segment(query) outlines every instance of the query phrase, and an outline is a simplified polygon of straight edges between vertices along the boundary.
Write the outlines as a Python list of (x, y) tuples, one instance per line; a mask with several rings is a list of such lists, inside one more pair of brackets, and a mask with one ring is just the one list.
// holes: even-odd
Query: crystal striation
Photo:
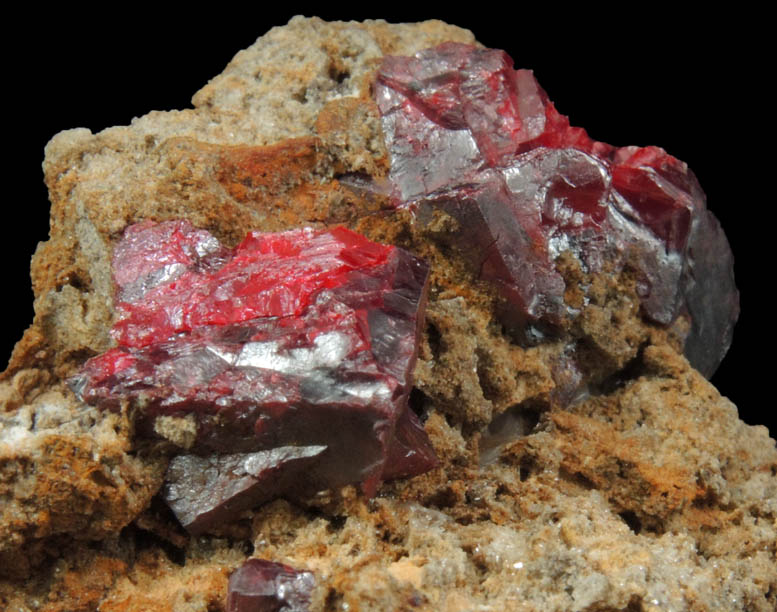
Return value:
[(306, 612), (309, 608), (311, 593), (315, 585), (315, 579), (312, 573), (307, 571), (300, 571), (286, 565), (265, 560), (252, 558), (248, 560), (231, 575), (228, 583), (227, 612)]
[(196, 229), (186, 220), (157, 223), (146, 221), (129, 227), (115, 249), (113, 262), (118, 318), (111, 332), (119, 346), (86, 362), (72, 386), (87, 403), (116, 410), (125, 399), (141, 408), (135, 424), (139, 434), (151, 437), (164, 430), (159, 424), (181, 421), (194, 430), (187, 448), (193, 454), (176, 457), (169, 467), (164, 495), (184, 526), (197, 533), (245, 509), (279, 495), (299, 496), (356, 482), (371, 496), (381, 480), (419, 474), (436, 466), (437, 460), (424, 429), (407, 405), (427, 291), (428, 265), (404, 250), (375, 243), (343, 227), (325, 231), (306, 228), (274, 234), (252, 232), (234, 250), (227, 249), (206, 231)]
[(657, 147), (616, 147), (592, 140), (583, 129), (570, 126), (568, 118), (558, 113), (529, 70), (515, 70), (507, 53), (459, 43), (446, 43), (408, 57), (385, 57), (379, 70), (374, 90), (391, 159), (390, 177), (396, 206), (413, 206), (421, 223), (433, 211), (442, 211), (459, 221), (458, 243), (479, 265), (480, 278), (493, 282), (507, 301), (503, 321), (516, 329), (551, 329), (578, 312), (564, 304), (565, 282), (553, 263), (562, 252), (572, 252), (584, 269), (594, 272), (631, 266), (636, 270), (642, 310), (650, 320), (666, 326), (683, 314), (692, 320), (684, 351), (694, 366), (710, 376), (729, 347), (739, 308), (730, 248), (717, 220), (707, 208), (704, 194), (688, 166)]

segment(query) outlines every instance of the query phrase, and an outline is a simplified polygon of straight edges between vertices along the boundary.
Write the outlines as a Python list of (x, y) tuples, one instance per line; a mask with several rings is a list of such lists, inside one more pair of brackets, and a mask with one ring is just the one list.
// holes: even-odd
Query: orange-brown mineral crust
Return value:
[[(394, 26), (381, 21), (338, 24), (296, 17), (235, 56), (227, 68), (194, 96), (194, 109), (154, 113), (96, 134), (80, 128), (59, 133), (47, 144), (44, 171), (52, 205), (50, 239), (40, 245), (32, 261), (35, 319), (17, 345), (0, 382), (0, 609), (12, 610), (190, 611), (225, 610), (228, 575), (250, 556), (275, 561), (315, 574), (310, 610), (559, 610), (774, 610), (777, 606), (777, 449), (765, 428), (744, 425), (731, 405), (680, 354), (688, 323), (683, 317), (666, 329), (642, 318), (633, 267), (592, 275), (562, 252), (555, 267), (568, 286), (563, 299), (581, 315), (563, 320), (555, 336), (531, 346), (520, 343), (494, 321), (503, 300), (449, 239), (458, 222), (440, 211), (420, 221), (409, 211), (390, 212), (388, 198), (378, 189), (362, 189), (355, 177), (384, 181), (390, 164), (369, 85), (384, 54), (408, 55), (448, 40), (474, 44), (472, 33), (437, 21)], [(440, 460), (440, 467), (416, 478), (387, 482), (370, 501), (350, 486), (302, 501), (275, 500), (195, 538), (185, 533), (158, 497), (168, 459), (187, 445), (187, 422), (173, 419), (156, 423), (162, 441), (145, 441), (133, 435), (134, 413), (144, 407), (126, 402), (119, 413), (102, 412), (79, 401), (66, 382), (86, 360), (109, 349), (115, 315), (110, 262), (113, 247), (130, 223), (183, 218), (232, 247), (249, 231), (344, 225), (376, 241), (401, 246), (430, 263), (430, 294), (411, 398)], [(569, 367), (567, 346), (577, 345), (579, 371)]]

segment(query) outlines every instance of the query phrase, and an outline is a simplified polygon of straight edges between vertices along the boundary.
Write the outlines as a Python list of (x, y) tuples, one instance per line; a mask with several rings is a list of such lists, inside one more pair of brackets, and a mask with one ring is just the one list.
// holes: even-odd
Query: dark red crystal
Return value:
[(504, 52), (455, 43), (446, 43), (410, 57), (385, 57), (378, 74), (375, 93), (391, 158), (391, 178), (396, 206), (413, 206), (421, 223), (432, 209), (443, 210), (460, 222), (459, 243), (480, 266), (481, 277), (496, 283), (511, 306), (504, 314), (506, 323), (525, 330), (554, 324), (577, 313), (563, 302), (565, 285), (553, 262), (564, 250), (573, 253), (587, 270), (594, 271), (634, 263), (639, 273), (643, 313), (656, 323), (669, 324), (684, 312), (690, 315), (692, 325), (685, 352), (697, 369), (710, 376), (729, 347), (738, 311), (738, 297), (733, 276), (733, 258), (727, 241), (714, 216), (706, 208), (705, 197), (693, 174), (684, 163), (656, 147), (616, 147), (590, 139), (583, 129), (570, 126), (569, 119), (558, 113), (529, 70), (513, 70), (513, 62)]
[(202, 457), (195, 455), (178, 455), (170, 461), (162, 495), (184, 528), (193, 533), (200, 533), (225, 522), (245, 510), (250, 509), (279, 496), (288, 495), (295, 496), (315, 490), (316, 484), (308, 481), (307, 471), (326, 451), (326, 446), (287, 446), (259, 452), (227, 455), (213, 454)]
[[(113, 409), (127, 398), (142, 408), (135, 424), (140, 435), (154, 436), (156, 417), (194, 417), (196, 432), (190, 455), (173, 460), (164, 495), (185, 526), (198, 532), (250, 506), (280, 495), (300, 495), (357, 482), (371, 496), (381, 480), (418, 474), (434, 467), (437, 461), (426, 434), (408, 404), (427, 287), (428, 267), (424, 262), (399, 248), (377, 244), (342, 227), (327, 231), (301, 229), (275, 234), (250, 233), (235, 250), (224, 249), (212, 235), (181, 220), (161, 223), (145, 222), (129, 227), (116, 249), (113, 262), (118, 316), (113, 332), (119, 346), (88, 361), (72, 384), (86, 402)], [(214, 491), (211, 499), (197, 491)]]
[(312, 591), (315, 586), (315, 578), (311, 572), (298, 570), (286, 565), (260, 559), (249, 559), (231, 575), (228, 583), (227, 612), (308, 612)]

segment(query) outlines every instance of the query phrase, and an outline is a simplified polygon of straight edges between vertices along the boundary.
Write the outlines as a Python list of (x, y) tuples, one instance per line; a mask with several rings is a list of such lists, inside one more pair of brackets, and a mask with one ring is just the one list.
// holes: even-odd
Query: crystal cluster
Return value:
[(733, 278), (733, 258), (726, 239), (715, 217), (706, 209), (705, 196), (687, 165), (656, 147), (616, 147), (590, 139), (582, 128), (571, 127), (568, 119), (558, 113), (529, 70), (513, 70), (513, 62), (506, 53), (458, 43), (446, 43), (410, 57), (385, 57), (374, 89), (391, 158), (390, 177), (396, 206), (414, 206), (420, 222), (439, 210), (459, 221), (459, 245), (479, 265), (480, 277), (492, 281), (506, 299), (504, 323), (537, 336), (577, 313), (563, 302), (565, 283), (553, 263), (562, 252), (572, 252), (585, 270), (594, 272), (631, 266), (637, 271), (642, 310), (651, 321), (667, 325), (684, 313), (692, 322), (684, 351), (697, 369), (710, 376), (728, 349), (738, 312), (738, 297)]
[(311, 593), (315, 585), (315, 579), (311, 572), (294, 570), (296, 569), (282, 564), (254, 558), (247, 561), (231, 575), (228, 585), (227, 612), (306, 612), (309, 608)]
[(434, 467), (437, 460), (421, 424), (407, 405), (427, 290), (428, 267), (423, 261), (396, 247), (377, 244), (343, 227), (321, 232), (307, 228), (275, 234), (252, 232), (234, 249), (224, 248), (214, 236), (180, 220), (157, 223), (148, 221), (129, 227), (116, 247), (112, 263), (117, 295), (117, 320), (111, 332), (119, 346), (87, 362), (72, 384), (86, 403), (115, 409), (126, 399), (140, 408), (136, 426), (141, 435), (150, 436), (179, 428), (166, 438), (187, 440), (188, 453), (172, 459), (163, 495), (184, 526), (196, 534), (248, 508), (278, 496), (300, 496), (355, 482), (370, 496), (381, 480), (418, 474)]

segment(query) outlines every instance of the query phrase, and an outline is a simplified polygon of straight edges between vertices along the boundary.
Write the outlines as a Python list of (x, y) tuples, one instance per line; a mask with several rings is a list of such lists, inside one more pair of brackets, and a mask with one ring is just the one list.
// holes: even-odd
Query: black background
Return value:
[(596, 139), (619, 145), (658, 145), (689, 164), (698, 177), (733, 246), (742, 310), (731, 350), (712, 382), (737, 405), (744, 420), (752, 424), (770, 423), (774, 417), (772, 356), (774, 311), (769, 291), (772, 284), (774, 180), (769, 151), (774, 136), (771, 82), (772, 47), (759, 26), (765, 17), (736, 13), (682, 16), (647, 5), (639, 16), (586, 10), (569, 13), (558, 6), (540, 13), (517, 9), (500, 13), (490, 4), (479, 3), (459, 9), (403, 11), (388, 5), (359, 11), (308, 10), (300, 4), (288, 11), (259, 9), (245, 12), (212, 6), (209, 14), (164, 16), (139, 7), (113, 17), (96, 13), (29, 15), (5, 26), (17, 31), (5, 41), (6, 191), (6, 239), (1, 241), (7, 287), (0, 350), (6, 356), (32, 318), (29, 259), (39, 241), (48, 236), (48, 202), (40, 167), (46, 142), (59, 130), (84, 126), (95, 132), (113, 125), (124, 125), (149, 111), (188, 108), (193, 94), (228, 63), (234, 54), (275, 25), (284, 25), (293, 14), (318, 15), (326, 19), (383, 18), (393, 22), (438, 18), (471, 29), (484, 45), (506, 49), (519, 68), (531, 68), (560, 111)]

